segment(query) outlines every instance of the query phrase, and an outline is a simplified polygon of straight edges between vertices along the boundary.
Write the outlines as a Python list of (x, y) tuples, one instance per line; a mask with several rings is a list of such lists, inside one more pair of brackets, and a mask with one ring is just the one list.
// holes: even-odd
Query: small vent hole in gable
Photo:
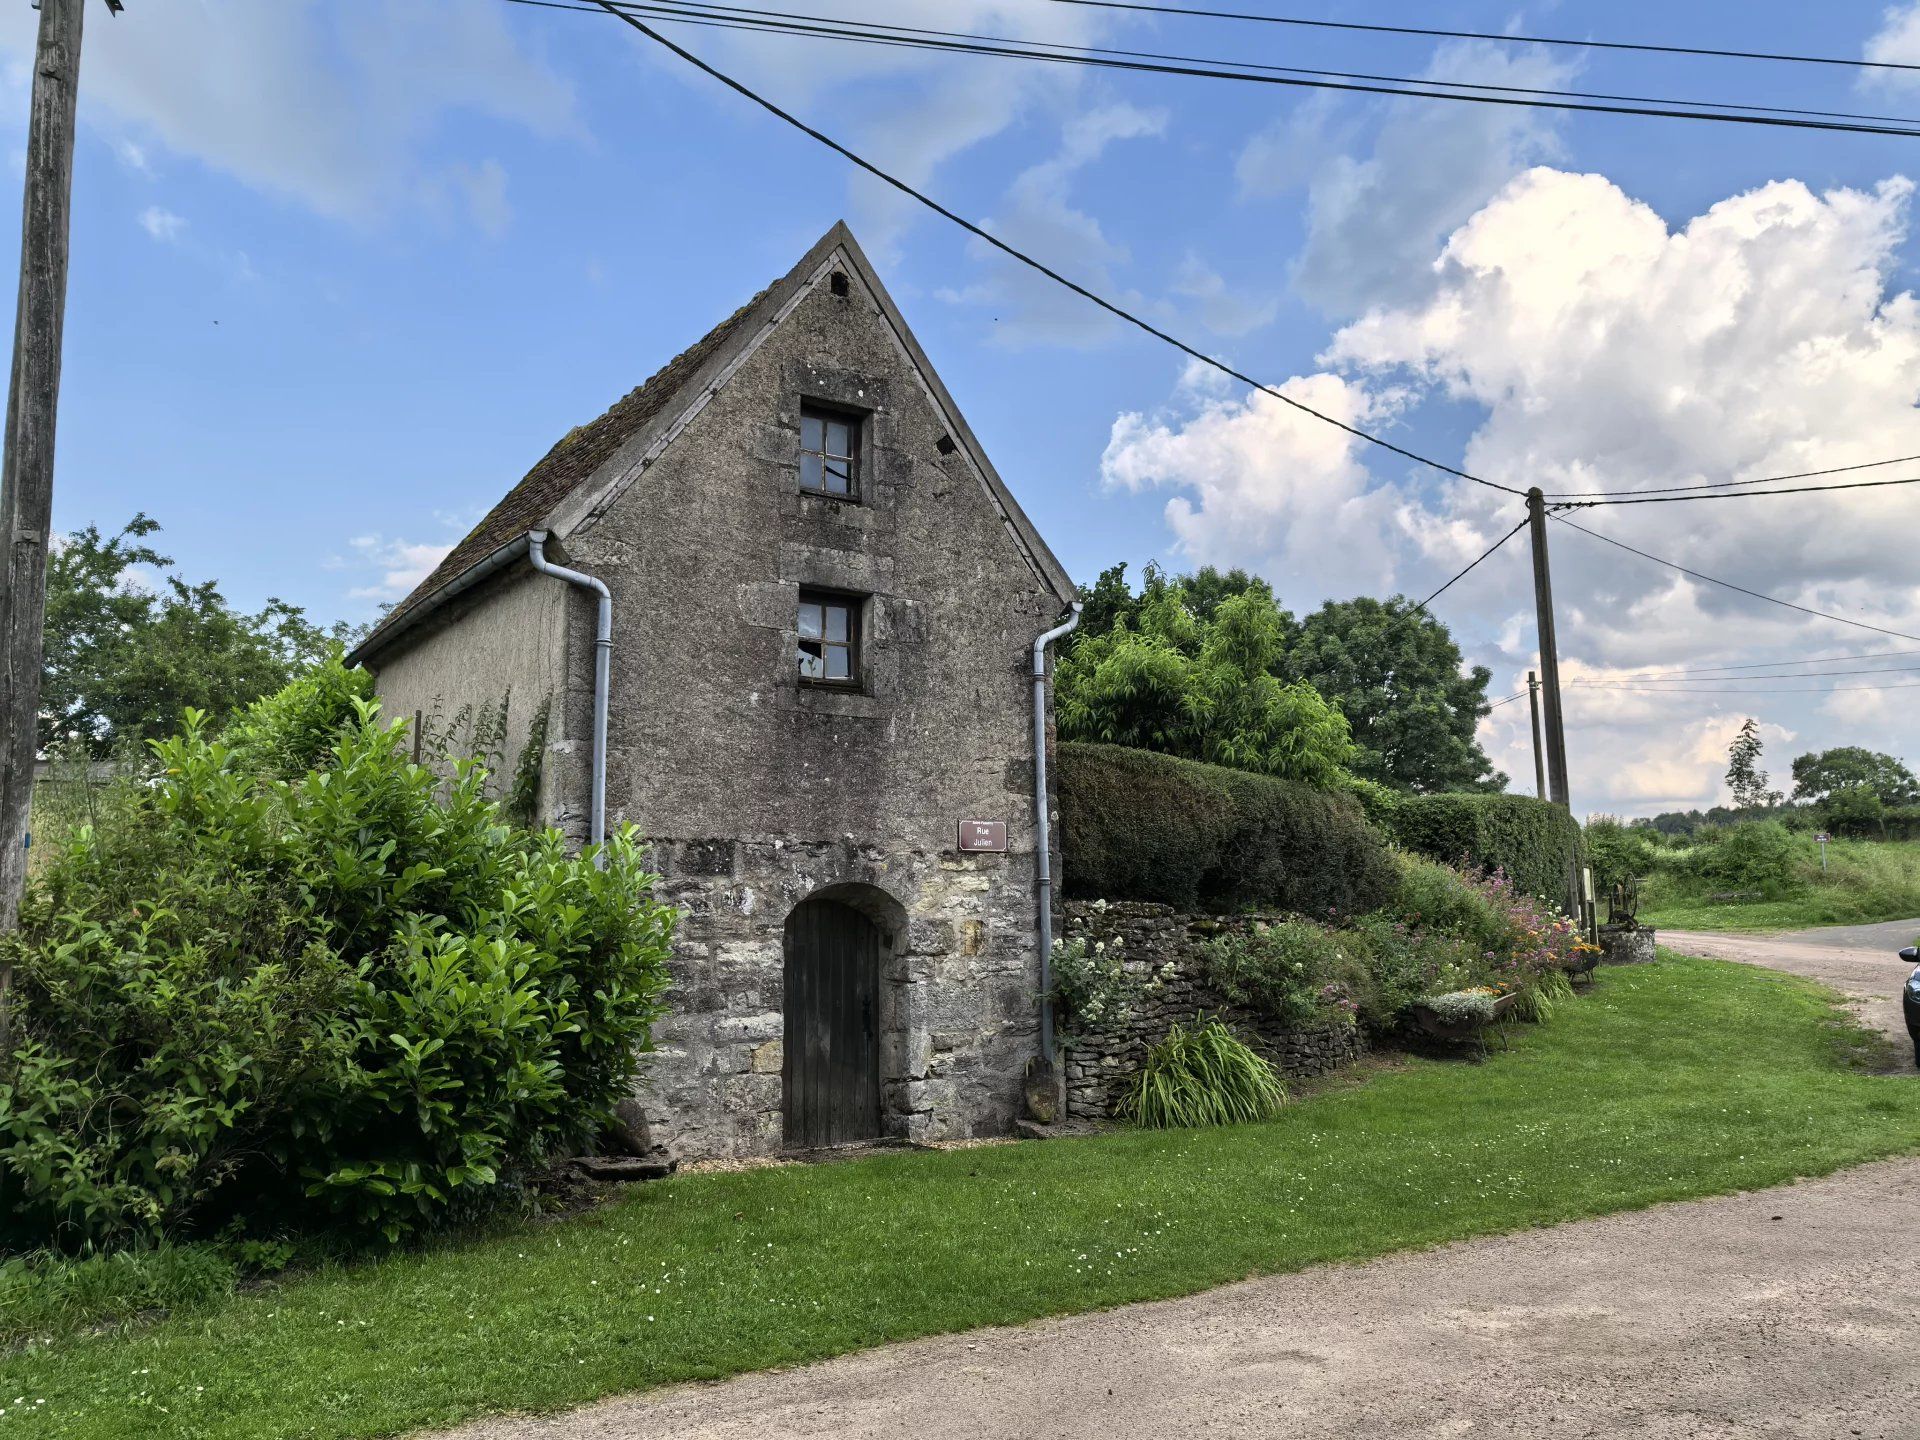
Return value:
[(847, 276), (842, 272), (835, 271), (830, 275), (830, 289), (833, 296), (846, 297), (849, 293), (849, 284)]
[(950, 435), (942, 434), (936, 442), (936, 448), (939, 454), (945, 456), (953, 454), (957, 447)]

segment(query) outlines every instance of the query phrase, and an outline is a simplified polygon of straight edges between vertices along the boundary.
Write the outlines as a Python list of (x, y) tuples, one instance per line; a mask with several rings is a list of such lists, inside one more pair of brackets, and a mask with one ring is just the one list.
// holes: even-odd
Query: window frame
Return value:
[[(795, 676), (800, 686), (858, 692), (864, 690), (864, 649), (862, 632), (866, 597), (845, 592), (801, 585), (797, 593), (795, 613)], [(844, 678), (806, 675), (798, 666), (801, 644), (812, 638), (800, 634), (799, 622), (800, 608), (810, 603), (822, 606), (821, 636), (817, 640), (821, 647), (823, 668), (828, 646), (841, 646), (846, 650), (849, 675)], [(837, 607), (845, 610), (847, 617), (847, 637), (844, 642), (827, 639), (826, 607)]]
[[(842, 503), (862, 504), (862, 471), (865, 414), (830, 402), (803, 398), (800, 403), (800, 441), (796, 454), (797, 485), (800, 494)], [(832, 457), (825, 448), (825, 426), (829, 423), (846, 424), (848, 431), (848, 455)], [(846, 460), (848, 487), (846, 494), (839, 494), (825, 487), (826, 465), (829, 458)], [(822, 486), (809, 486), (805, 481), (805, 457), (811, 454), (821, 458)], [(805, 445), (805, 427), (809, 419), (818, 419), (822, 425), (822, 449), (811, 450)]]

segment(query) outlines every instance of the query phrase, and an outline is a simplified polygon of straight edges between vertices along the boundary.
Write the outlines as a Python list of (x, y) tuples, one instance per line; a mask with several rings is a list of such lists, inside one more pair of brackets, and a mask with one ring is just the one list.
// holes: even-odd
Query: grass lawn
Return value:
[(1920, 917), (1920, 843), (1838, 840), (1829, 844), (1829, 870), (1821, 872), (1812, 840), (1805, 840), (1808, 857), (1802, 864), (1799, 882), (1789, 894), (1779, 899), (1742, 902), (1714, 902), (1707, 898), (1709, 891), (1671, 871), (1653, 874), (1642, 885), (1640, 917), (1646, 924), (1673, 929), (1739, 931), (1787, 931), (1830, 925), (1865, 924)]
[(1191, 1292), (1237, 1278), (1789, 1179), (1920, 1147), (1920, 1084), (1852, 1072), (1839, 1059), (1852, 1037), (1824, 992), (1806, 982), (1745, 966), (1667, 956), (1657, 965), (1604, 972), (1598, 988), (1544, 1028), (1516, 1027), (1512, 1049), (1481, 1064), (1418, 1060), (1292, 1105), (1273, 1123), (1209, 1132), (1131, 1132), (1090, 1140), (897, 1155), (835, 1165), (678, 1177), (590, 1214), (290, 1280), (195, 1313), (101, 1335), (66, 1338), (0, 1357), (0, 1436), (380, 1436), (504, 1409), (557, 1409), (615, 1392), (812, 1359), (909, 1337)]

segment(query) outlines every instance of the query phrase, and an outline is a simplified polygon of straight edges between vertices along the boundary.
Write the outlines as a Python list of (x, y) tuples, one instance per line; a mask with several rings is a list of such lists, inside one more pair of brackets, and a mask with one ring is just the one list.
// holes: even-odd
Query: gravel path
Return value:
[(1284, 1437), (1288, 1440), (1400, 1437), (1707, 1437), (1908, 1440), (1920, 1436), (1920, 1362), (1916, 1362), (1913, 1298), (1920, 1289), (1920, 1158), (1905, 1158), (1764, 1192), (1687, 1203), (1231, 1286), (1179, 1300), (886, 1347), (803, 1368), (641, 1394), (547, 1419), (501, 1418), (453, 1432), (462, 1440), (727, 1440), (781, 1436), (1140, 1440), (1171, 1436)]
[(1920, 919), (1861, 926), (1832, 927), (1780, 934), (1742, 934), (1659, 930), (1658, 943), (1684, 953), (1737, 961), (1783, 970), (1818, 980), (1845, 995), (1864, 1024), (1883, 1031), (1897, 1041), (1904, 1055), (1912, 1053), (1900, 1006), (1900, 989), (1913, 966), (1900, 960), (1897, 951), (1920, 937)]

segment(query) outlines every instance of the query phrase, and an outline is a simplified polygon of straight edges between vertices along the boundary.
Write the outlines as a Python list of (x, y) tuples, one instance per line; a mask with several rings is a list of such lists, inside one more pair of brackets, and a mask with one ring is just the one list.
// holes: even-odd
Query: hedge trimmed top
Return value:
[(1448, 864), (1504, 870), (1522, 892), (1564, 906), (1569, 883), (1582, 859), (1582, 830), (1577, 821), (1561, 807), (1532, 797), (1484, 793), (1450, 793), (1402, 797), (1392, 807), (1388, 822), (1394, 838), (1407, 849)]
[(1317, 790), (1301, 784), (1128, 747), (1063, 742), (1056, 758), (1065, 893), (1076, 897), (1144, 900), (1222, 912), (1254, 907), (1278, 908), (1315, 916), (1366, 913), (1390, 901), (1398, 885), (1388, 840), (1445, 863), (1506, 872), (1520, 890), (1560, 905), (1581, 844), (1579, 824), (1557, 806), (1526, 797), (1479, 793), (1400, 797), (1384, 808), (1385, 831), (1368, 821), (1354, 797)]
[(1069, 743), (1060, 745), (1056, 767), (1066, 894), (1090, 898), (1134, 899), (1224, 911), (1258, 905), (1323, 916), (1330, 910), (1352, 915), (1376, 909), (1393, 895), (1398, 880), (1385, 837), (1365, 820), (1355, 800), (1297, 783), (1120, 746)]

